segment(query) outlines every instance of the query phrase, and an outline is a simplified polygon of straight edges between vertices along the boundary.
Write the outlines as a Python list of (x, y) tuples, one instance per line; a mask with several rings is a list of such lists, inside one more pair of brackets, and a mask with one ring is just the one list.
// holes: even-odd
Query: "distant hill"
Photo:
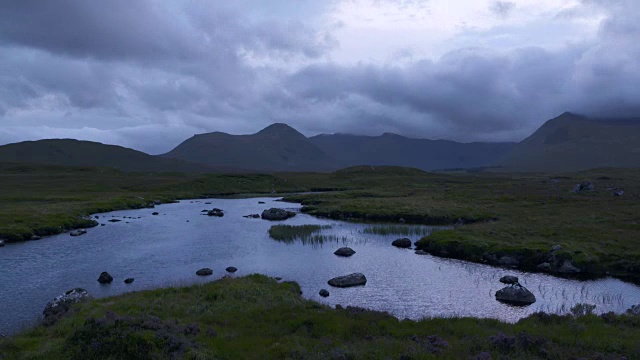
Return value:
[(419, 168), (427, 171), (440, 169), (459, 168), (473, 168), (491, 165), (508, 153), (516, 143), (462, 143), (444, 140), (414, 139), (390, 133), (386, 133), (380, 136), (365, 136), (342, 134), (328, 135), (324, 134), (312, 137), (308, 139), (330, 156), (340, 160), (341, 166), (370, 165), (389, 165)]
[(220, 132), (216, 132), (196, 135), (188, 139), (166, 154), (161, 155), (167, 158), (179, 159), (219, 166), (239, 167), (256, 171), (326, 171), (333, 170), (339, 167), (334, 159), (328, 156), (302, 134), (286, 124), (273, 124), (255, 134), (249, 135), (232, 135)]
[(71, 166), (89, 166), (110, 167), (125, 171), (146, 172), (197, 172), (230, 171), (233, 169), (215, 168), (205, 165), (192, 163), (174, 159), (168, 159), (149, 155), (139, 151), (119, 146), (102, 144), (102, 143), (69, 139), (48, 139), (50, 140), (28, 141), (0, 146), (0, 163), (28, 163)]
[(548, 121), (533, 134), (514, 147), (498, 164), (511, 170), (546, 172), (576, 171), (602, 167), (640, 167), (640, 119), (619, 120), (615, 119), (592, 119), (572, 113), (565, 113), (560, 116)]

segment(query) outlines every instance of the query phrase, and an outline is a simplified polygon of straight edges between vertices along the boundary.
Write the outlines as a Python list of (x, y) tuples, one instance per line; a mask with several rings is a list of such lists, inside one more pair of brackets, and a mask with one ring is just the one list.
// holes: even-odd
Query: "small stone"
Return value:
[(208, 211), (207, 214), (208, 216), (219, 217), (223, 217), (224, 215), (223, 210), (216, 208), (213, 209)]
[(404, 218), (400, 218), (399, 221), (399, 223), (406, 223), (406, 220)]
[(276, 277), (274, 278), (277, 282), (278, 281), (282, 280), (282, 277)]
[(203, 276), (208, 276), (213, 274), (213, 270), (212, 270), (208, 268), (202, 268), (196, 272), (196, 275)]
[(227, 267), (226, 270), (227, 272), (234, 273), (238, 270), (236, 267), (230, 266), (231, 267)]
[(112, 282), (113, 281), (113, 277), (107, 272), (102, 272), (99, 277), (97, 281), (102, 284), (107, 284)]
[(561, 250), (562, 250), (562, 246), (558, 244), (553, 246), (552, 245), (551, 252), (555, 252)]
[(119, 222), (122, 220), (118, 219), (111, 219), (107, 221), (111, 222)]
[(87, 231), (83, 229), (80, 229), (70, 232), (70, 236), (76, 237), (79, 236), (83, 235), (87, 233)]
[(323, 297), (328, 297), (330, 295), (329, 291), (326, 290), (326, 289), (322, 289), (319, 291), (319, 295)]
[(152, 215), (155, 215), (153, 216), (158, 215), (160, 214), (157, 212), (153, 212)]
[(130, 284), (133, 283), (135, 279), (133, 278), (128, 278), (124, 280), (125, 285), (126, 284)]

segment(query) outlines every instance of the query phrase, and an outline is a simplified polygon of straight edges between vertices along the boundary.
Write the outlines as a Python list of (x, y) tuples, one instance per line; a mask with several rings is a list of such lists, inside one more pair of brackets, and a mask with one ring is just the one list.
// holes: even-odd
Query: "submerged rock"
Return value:
[(223, 210), (216, 208), (213, 209), (208, 211), (207, 214), (208, 216), (223, 217), (224, 215)]
[(201, 276), (208, 276), (213, 274), (213, 270), (212, 270), (208, 268), (203, 268), (197, 271), (196, 270), (196, 275)]
[(319, 295), (323, 297), (328, 297), (330, 295), (329, 291), (325, 289), (321, 289), (319, 292)]
[(334, 252), (335, 255), (345, 257), (349, 257), (355, 254), (356, 252), (352, 249), (349, 247), (344, 247), (340, 248)]
[(118, 219), (112, 219), (108, 220), (108, 222), (119, 222), (122, 220)]
[(124, 280), (125, 285), (126, 284), (130, 284), (133, 283), (135, 279), (133, 278), (128, 278)]
[(87, 233), (88, 232), (84, 229), (77, 229), (79, 230), (72, 231), (70, 232), (70, 236), (74, 236), (75, 237), (83, 235)]
[(393, 246), (401, 248), (410, 248), (412, 244), (411, 240), (407, 238), (402, 238), (400, 239), (394, 240), (392, 243)]
[(63, 294), (58, 296), (48, 303), (43, 311), (44, 319), (44, 325), (48, 326), (53, 324), (69, 311), (72, 305), (81, 302), (83, 302), (91, 298), (88, 292), (82, 288), (76, 288), (66, 292)]
[(99, 277), (97, 281), (102, 284), (105, 284), (110, 283), (113, 281), (113, 277), (107, 272), (102, 272)]
[(249, 218), (256, 219), (260, 218), (260, 214), (252, 214), (243, 216), (245, 218)]
[(502, 283), (505, 284), (513, 285), (511, 284), (519, 284), (519, 280), (518, 277), (509, 275), (507, 275), (502, 277), (498, 280)]
[(353, 273), (351, 274), (334, 278), (328, 281), (328, 284), (335, 287), (350, 287), (354, 286), (365, 285), (367, 281), (366, 277), (361, 273)]
[(230, 266), (231, 267), (227, 267), (226, 270), (227, 272), (234, 273), (238, 270), (236, 267)]
[(519, 306), (528, 305), (535, 303), (536, 299), (534, 295), (529, 290), (524, 287), (520, 285), (512, 285), (497, 291), (495, 296), (497, 300), (506, 303)]
[(261, 215), (262, 219), (276, 221), (285, 220), (292, 217), (296, 215), (295, 212), (288, 211), (283, 209), (275, 208), (271, 208), (263, 211)]

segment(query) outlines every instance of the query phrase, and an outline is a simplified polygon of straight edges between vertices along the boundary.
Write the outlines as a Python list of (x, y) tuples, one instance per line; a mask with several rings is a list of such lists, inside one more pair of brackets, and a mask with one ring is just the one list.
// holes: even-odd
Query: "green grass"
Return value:
[(433, 229), (422, 226), (406, 225), (390, 225), (386, 224), (384, 225), (378, 225), (370, 226), (360, 231), (365, 234), (388, 235), (416, 236), (422, 237), (429, 235)]
[[(640, 317), (628, 315), (602, 315), (564, 316), (535, 314), (512, 325), (495, 320), (466, 318), (428, 319), (420, 321), (401, 321), (384, 313), (352, 308), (338, 310), (302, 298), (296, 283), (279, 283), (265, 276), (252, 275), (236, 279), (229, 278), (202, 285), (137, 292), (76, 305), (74, 313), (49, 327), (39, 326), (13, 337), (0, 339), (0, 359), (16, 359), (257, 359), (465, 359), (484, 354), (494, 359), (570, 359), (574, 358), (635, 359), (640, 358)], [(588, 308), (576, 309), (576, 315), (588, 313)]]
[(283, 241), (287, 242), (297, 240), (295, 239), (310, 238), (313, 234), (322, 230), (331, 228), (331, 226), (327, 225), (273, 225), (268, 231), (270, 237), (276, 240)]

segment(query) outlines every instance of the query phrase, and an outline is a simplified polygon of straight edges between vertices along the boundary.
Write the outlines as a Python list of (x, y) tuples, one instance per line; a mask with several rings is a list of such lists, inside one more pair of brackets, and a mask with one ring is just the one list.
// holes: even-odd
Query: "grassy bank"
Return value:
[[(607, 273), (640, 282), (640, 171), (635, 169), (606, 169), (588, 172), (556, 175), (544, 174), (426, 174), (420, 178), (402, 179), (391, 185), (328, 193), (297, 195), (285, 198), (289, 201), (302, 202), (304, 213), (338, 219), (351, 219), (369, 221), (400, 221), (430, 225), (453, 224), (465, 224), (450, 231), (437, 232), (420, 241), (417, 246), (436, 255), (498, 265), (505, 256), (514, 258), (513, 266), (530, 271), (539, 271), (538, 266), (546, 262), (551, 266), (548, 271), (557, 274), (566, 260), (578, 268), (582, 274), (599, 276)], [(589, 179), (595, 184), (595, 191), (572, 193), (574, 185)], [(613, 188), (626, 190), (623, 196), (612, 196)], [(551, 252), (554, 245), (560, 245), (562, 250)]]
[(37, 327), (14, 337), (0, 339), (0, 359), (84, 359), (93, 358), (126, 359), (170, 358), (201, 359), (466, 359), (530, 359), (537, 358), (560, 359), (588, 358), (593, 359), (640, 358), (640, 316), (605, 314), (607, 315), (565, 316), (535, 314), (514, 324), (470, 318), (400, 321), (388, 314), (351, 308), (338, 310), (301, 298), (296, 283), (280, 283), (259, 274), (237, 279), (224, 279), (203, 285), (138, 292), (76, 305), (72, 314), (49, 327)]

